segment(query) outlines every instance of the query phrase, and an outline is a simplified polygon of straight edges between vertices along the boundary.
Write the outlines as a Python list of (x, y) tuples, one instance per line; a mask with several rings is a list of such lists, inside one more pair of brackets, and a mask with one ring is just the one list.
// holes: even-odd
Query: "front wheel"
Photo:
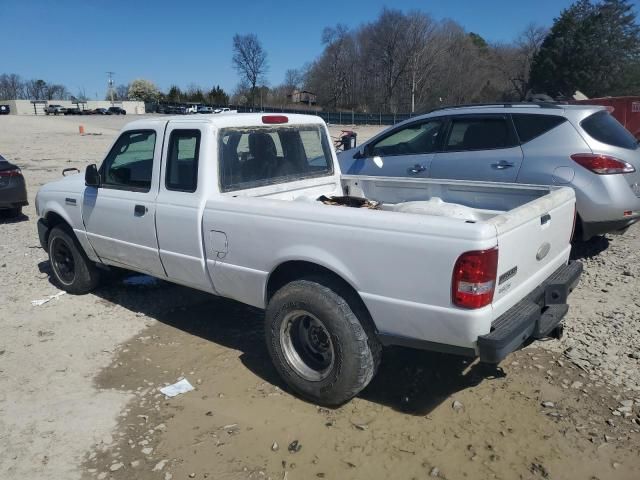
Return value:
[(54, 278), (57, 284), (68, 293), (77, 294), (84, 294), (90, 292), (98, 285), (100, 278), (100, 272), (93, 262), (89, 260), (75, 236), (66, 229), (59, 227), (54, 227), (49, 235), (48, 244), (48, 251)]
[(267, 308), (265, 329), (267, 346), (272, 360), (280, 375), (290, 388), (303, 397), (320, 405), (333, 406), (339, 405), (351, 399), (367, 386), (375, 374), (380, 361), (381, 347), (368, 325), (364, 308), (354, 299), (348, 302), (338, 285), (319, 279), (303, 279), (287, 284), (274, 294)]

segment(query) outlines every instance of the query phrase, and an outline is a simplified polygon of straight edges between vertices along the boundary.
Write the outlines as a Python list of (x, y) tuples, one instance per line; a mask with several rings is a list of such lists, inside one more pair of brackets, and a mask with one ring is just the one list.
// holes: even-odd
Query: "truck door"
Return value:
[(160, 169), (160, 161), (164, 124), (151, 122), (136, 129), (123, 132), (112, 147), (100, 168), (101, 184), (99, 188), (86, 187), (83, 198), (83, 219), (88, 239), (99, 257), (107, 262), (158, 276), (164, 276), (165, 272), (160, 261), (155, 225), (155, 200), (157, 195)]
[(510, 118), (503, 114), (486, 114), (484, 115), (460, 115), (452, 116), (444, 140), (442, 148), (435, 156), (431, 165), (430, 178), (436, 178), (501, 182), (515, 182), (523, 159), (523, 154)]
[(192, 123), (170, 122), (167, 128), (161, 173), (161, 181), (156, 206), (156, 224), (160, 256), (168, 277), (173, 281), (203, 290), (214, 292), (206, 270), (201, 221), (206, 198), (205, 191), (207, 186), (203, 179), (214, 178), (206, 174), (206, 166), (200, 162), (201, 152), (206, 152), (210, 148), (209, 141), (214, 138), (213, 133), (205, 134), (209, 128), (196, 126)]

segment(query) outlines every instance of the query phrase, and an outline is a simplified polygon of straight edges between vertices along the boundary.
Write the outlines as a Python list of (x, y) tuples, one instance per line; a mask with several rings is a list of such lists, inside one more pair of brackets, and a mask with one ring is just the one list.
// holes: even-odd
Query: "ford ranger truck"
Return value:
[(152, 118), (134, 121), (123, 128), (99, 166), (89, 164), (84, 175), (70, 175), (42, 186), (36, 198), (40, 242), (49, 255), (54, 282), (71, 294), (87, 294), (99, 285), (103, 270), (116, 267), (139, 272), (264, 309), (266, 343), (274, 366), (292, 391), (319, 405), (340, 405), (358, 394), (370, 381), (380, 365), (383, 346), (396, 345), (468, 356), (495, 364), (529, 341), (560, 334), (568, 296), (579, 280), (582, 264), (568, 261), (575, 216), (575, 195), (571, 188), (482, 182), (353, 176), (341, 175), (326, 125), (318, 116), (292, 115), (240, 114), (215, 116)]

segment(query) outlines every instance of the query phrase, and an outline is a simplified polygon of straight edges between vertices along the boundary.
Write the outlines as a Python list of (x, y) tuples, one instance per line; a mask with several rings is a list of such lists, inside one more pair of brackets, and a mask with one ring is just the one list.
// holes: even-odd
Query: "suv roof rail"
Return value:
[(430, 110), (429, 113), (442, 110), (463, 108), (484, 107), (513, 108), (511, 107), (527, 107), (550, 108), (559, 109), (563, 108), (559, 102), (504, 102), (500, 103), (487, 103), (465, 104), (441, 107)]

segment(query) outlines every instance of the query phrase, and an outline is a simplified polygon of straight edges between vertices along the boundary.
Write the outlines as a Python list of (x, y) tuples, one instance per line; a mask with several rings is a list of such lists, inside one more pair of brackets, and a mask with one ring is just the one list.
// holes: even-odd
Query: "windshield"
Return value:
[(603, 110), (591, 115), (581, 122), (582, 128), (593, 138), (598, 141), (608, 145), (633, 150), (638, 149), (638, 143), (631, 133), (627, 130), (613, 117), (606, 111)]
[(324, 130), (320, 125), (298, 126), (286, 125), (288, 126), (268, 127), (233, 128), (221, 130), (219, 144), (220, 159), (219, 164), (221, 192), (252, 188), (264, 185), (287, 182), (311, 177), (333, 175), (333, 167), (331, 150)]

